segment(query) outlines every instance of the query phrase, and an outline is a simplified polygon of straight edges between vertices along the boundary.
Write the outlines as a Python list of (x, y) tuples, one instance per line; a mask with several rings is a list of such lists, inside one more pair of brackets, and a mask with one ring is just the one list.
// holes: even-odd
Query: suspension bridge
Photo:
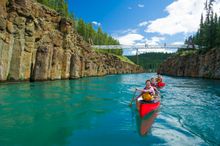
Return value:
[(168, 44), (164, 43), (165, 44), (150, 45), (146, 44), (142, 45), (93, 45), (92, 48), (97, 49), (122, 49), (123, 51), (127, 50), (128, 51), (134, 51), (136, 52), (137, 64), (138, 62), (138, 55), (142, 53), (149, 52), (175, 52), (179, 49), (198, 49), (198, 46), (193, 44), (180, 44), (176, 45), (172, 44)]
[(139, 49), (139, 50), (160, 49), (165, 49), (169, 50), (181, 48), (189, 48), (189, 46), (185, 44), (171, 45), (167, 44), (169, 45), (165, 44), (151, 45), (146, 44), (144, 45), (94, 45), (91, 47), (98, 49), (122, 49), (135, 50)]

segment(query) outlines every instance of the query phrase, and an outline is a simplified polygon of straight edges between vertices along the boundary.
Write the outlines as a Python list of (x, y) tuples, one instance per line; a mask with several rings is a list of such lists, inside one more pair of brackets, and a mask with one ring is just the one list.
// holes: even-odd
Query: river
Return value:
[(167, 86), (161, 90), (161, 105), (159, 110), (140, 120), (134, 104), (132, 108), (128, 106), (133, 94), (135, 87), (142, 88), (146, 79), (156, 74), (130, 74), (128, 75), (113, 75), (102, 77), (95, 77), (72, 80), (46, 82), (24, 83), (4, 83), (0, 84), (0, 146), (16, 145), (17, 146), (56, 146), (60, 145), (89, 146), (119, 146), (123, 145), (127, 146), (166, 145), (181, 145), (185, 146), (190, 145), (220, 145), (220, 81), (188, 78), (179, 78), (163, 76)]

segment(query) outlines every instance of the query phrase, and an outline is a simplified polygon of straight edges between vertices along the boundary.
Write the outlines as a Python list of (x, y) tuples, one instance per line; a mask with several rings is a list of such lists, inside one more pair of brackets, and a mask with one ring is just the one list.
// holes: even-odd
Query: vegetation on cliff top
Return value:
[(125, 56), (114, 55), (117, 56), (121, 61), (126, 62), (132, 64), (136, 64), (127, 57)]
[(98, 53), (101, 53), (106, 54), (104, 53), (110, 54), (117, 57), (118, 58), (122, 61), (125, 62), (132, 64), (136, 64), (135, 63), (125, 56), (123, 56), (123, 52), (122, 49), (96, 49), (94, 48), (92, 49)]
[(193, 37), (193, 43), (199, 46), (201, 52), (206, 52), (211, 49), (216, 47), (220, 47), (220, 17), (215, 13), (214, 15), (213, 8), (213, 2), (216, 0), (207, 0), (205, 5), (206, 13), (205, 21), (202, 13), (201, 18), (200, 27), (198, 31)]
[(169, 53), (157, 53), (153, 52), (151, 53), (147, 53), (138, 55), (138, 64), (137, 61), (136, 55), (134, 56), (127, 56), (128, 58), (129, 59), (135, 63), (141, 66), (146, 70), (150, 72), (154, 72), (157, 71), (158, 68), (161, 63), (173, 54)]
[(77, 32), (81, 35), (84, 39), (85, 40), (91, 44), (98, 45), (118, 45), (120, 44), (118, 40), (116, 40), (112, 37), (106, 33), (104, 32), (103, 31), (101, 27), (99, 26), (96, 32), (95, 28), (94, 30), (92, 23), (86, 23), (82, 20), (84, 19), (78, 19), (80, 20), (76, 20), (75, 23)]
[(68, 1), (66, 0), (36, 0), (39, 2), (57, 11), (63, 16), (68, 17), (74, 21), (75, 22), (75, 26), (74, 26), (80, 36), (81, 35), (84, 39), (84, 40), (90, 43), (90, 44), (99, 45), (119, 45), (119, 41), (115, 39), (106, 33), (102, 31), (101, 27), (99, 26), (97, 30), (94, 29), (92, 23), (87, 23), (82, 19), (75, 19), (73, 13), (69, 12), (68, 7)]
[(123, 54), (123, 50), (121, 49), (98, 49), (94, 48), (94, 49), (96, 52), (105, 53), (116, 54), (114, 55), (122, 56)]
[(62, 15), (68, 17), (73, 17), (73, 14), (68, 11), (68, 2), (65, 0), (37, 0), (37, 2), (41, 3), (51, 8), (56, 10), (57, 11)]
[[(59, 12), (62, 16), (67, 17), (74, 21), (74, 26), (79, 35), (81, 35), (85, 41), (86, 41), (91, 44), (98, 45), (118, 45), (120, 44), (118, 40), (115, 39), (103, 31), (101, 27), (99, 26), (96, 31), (91, 23), (87, 23), (82, 19), (76, 19), (74, 18), (74, 14), (69, 12), (68, 7), (68, 1), (66, 0), (36, 0), (39, 2)], [(121, 49), (93, 49), (97, 52), (102, 53), (106, 53), (111, 54), (117, 57), (122, 61), (132, 64), (134, 64), (133, 62), (126, 57), (121, 54), (123, 54), (123, 50)]]

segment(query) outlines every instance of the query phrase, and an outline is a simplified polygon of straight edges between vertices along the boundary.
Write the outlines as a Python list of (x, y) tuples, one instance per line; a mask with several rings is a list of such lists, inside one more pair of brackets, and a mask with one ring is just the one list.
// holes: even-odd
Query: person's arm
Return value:
[(140, 89), (136, 88), (136, 91), (145, 92), (141, 89)]
[(143, 95), (143, 92), (135, 98), (133, 99), (136, 100)]
[(137, 89), (136, 87), (136, 91), (140, 91), (141, 93), (135, 98), (133, 99), (136, 100), (144, 94), (144, 93), (149, 92), (150, 92), (150, 90), (142, 89)]
[(153, 87), (156, 93), (160, 93), (156, 87)]
[(136, 90), (142, 92), (147, 93), (145, 92), (150, 92), (150, 90), (142, 89), (137, 89), (136, 87)]
[(155, 91), (153, 87), (150, 89), (150, 92), (154, 95), (155, 95)]

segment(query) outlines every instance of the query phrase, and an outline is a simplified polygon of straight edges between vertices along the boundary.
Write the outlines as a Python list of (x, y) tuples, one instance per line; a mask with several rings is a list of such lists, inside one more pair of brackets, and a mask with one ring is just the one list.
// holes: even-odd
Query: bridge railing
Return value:
[(176, 49), (183, 48), (187, 48), (188, 46), (184, 44), (180, 45), (93, 45), (92, 48), (99, 49), (133, 49), (131, 50), (138, 49)]

